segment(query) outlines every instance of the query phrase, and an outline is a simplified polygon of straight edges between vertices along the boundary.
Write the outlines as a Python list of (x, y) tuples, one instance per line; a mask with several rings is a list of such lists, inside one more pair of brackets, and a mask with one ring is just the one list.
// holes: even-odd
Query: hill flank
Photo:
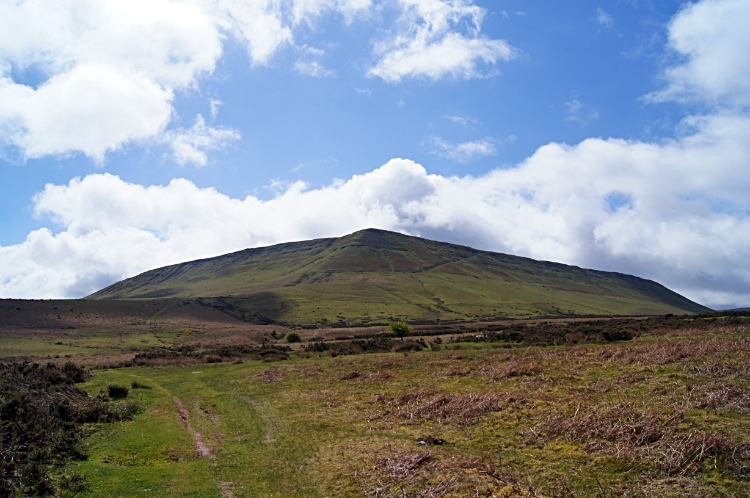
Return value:
[(396, 319), (413, 321), (481, 320), (551, 316), (702, 313), (710, 310), (652, 281), (619, 273), (605, 272), (474, 249), (381, 230), (367, 229), (342, 237), (281, 244), (245, 250), (217, 257), (188, 262), (156, 269), (114, 284), (91, 295), (87, 299), (146, 299), (163, 298), (196, 299), (246, 321), (314, 326), (348, 326), (381, 323)]

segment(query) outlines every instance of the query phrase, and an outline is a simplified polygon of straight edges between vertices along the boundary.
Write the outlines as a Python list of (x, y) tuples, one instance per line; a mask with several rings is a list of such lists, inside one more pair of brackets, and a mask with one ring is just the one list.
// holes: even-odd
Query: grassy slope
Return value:
[(214, 298), (213, 303), (248, 321), (323, 325), (337, 323), (343, 325), (379, 323), (392, 319), (419, 320), (457, 320), (560, 315), (600, 315), (704, 312), (708, 310), (652, 281), (617, 273), (603, 272), (473, 249), (379, 230), (364, 230), (339, 239), (323, 239), (252, 249), (217, 257), (160, 268), (120, 282), (91, 295), (90, 299)]
[[(738, 444), (747, 444), (750, 343), (746, 326), (717, 326), (703, 331), (688, 329), (668, 337), (646, 336), (629, 343), (600, 346), (495, 349), (486, 344), (465, 344), (456, 349), (415, 353), (297, 359), (274, 365), (257, 362), (101, 371), (85, 386), (94, 394), (111, 382), (128, 385), (135, 379), (154, 389), (132, 391), (132, 396), (149, 409), (133, 421), (92, 427), (94, 436), (87, 441), (90, 459), (69, 465), (63, 472), (86, 475), (91, 485), (85, 490), (63, 496), (319, 497), (371, 496), (660, 496), (664, 497), (747, 496), (748, 468), (732, 468), (731, 450), (706, 448), (700, 460), (687, 446), (695, 434), (723, 435)], [(603, 434), (615, 424), (635, 424), (639, 431), (661, 430), (660, 437), (684, 457), (680, 469), (664, 470), (664, 461), (681, 455), (662, 453), (664, 448), (620, 438), (608, 442)], [(203, 435), (213, 457), (200, 459), (193, 451), (191, 436), (178, 423), (176, 397), (189, 409), (192, 427)], [(581, 421), (566, 437), (550, 430), (560, 414), (564, 421)], [(447, 440), (447, 445), (426, 447), (416, 443), (426, 435)], [(487, 408), (486, 399), (502, 398), (501, 408)], [(453, 488), (444, 494), (438, 488), (447, 483)], [(601, 417), (609, 413), (620, 415), (613, 420)]]

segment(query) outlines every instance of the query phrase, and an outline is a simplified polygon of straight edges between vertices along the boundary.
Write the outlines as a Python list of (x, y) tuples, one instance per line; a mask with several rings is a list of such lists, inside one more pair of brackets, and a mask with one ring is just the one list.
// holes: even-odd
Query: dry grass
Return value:
[(585, 452), (629, 460), (635, 463), (643, 463), (664, 475), (684, 474), (698, 470), (703, 462), (711, 460), (713, 466), (744, 474), (750, 469), (750, 444), (736, 440), (724, 434), (688, 430), (684, 427), (685, 417), (683, 413), (674, 411), (656, 413), (643, 409), (637, 409), (627, 402), (613, 405), (578, 406), (573, 414), (557, 414), (549, 417), (535, 428), (528, 431), (528, 443), (545, 443), (555, 437), (563, 437), (581, 444)]
[(381, 397), (376, 401), (383, 403), (386, 413), (391, 413), (400, 418), (413, 421), (423, 419), (454, 423), (461, 425), (471, 425), (476, 424), (481, 416), (490, 412), (499, 412), (509, 405), (515, 406), (525, 403), (524, 399), (510, 393), (499, 392), (455, 394), (440, 394), (422, 391), (404, 393), (393, 399)]
[(659, 340), (629, 348), (609, 346), (600, 349), (597, 354), (597, 358), (611, 362), (637, 363), (653, 365), (664, 365), (684, 360), (691, 360), (699, 358), (709, 358), (716, 355), (729, 353), (750, 352), (750, 337), (717, 337), (705, 340), (691, 337), (683, 340)]
[(269, 384), (279, 382), (283, 379), (285, 374), (281, 369), (277, 368), (270, 368), (260, 372), (256, 377), (257, 381), (263, 383), (267, 383)]
[(686, 393), (682, 394), (676, 393), (667, 398), (672, 405), (685, 410), (697, 408), (702, 409), (724, 410), (742, 414), (746, 414), (750, 413), (750, 391), (730, 384), (698, 384), (691, 386), (685, 386)]
[(334, 474), (326, 489), (327, 496), (366, 496), (376, 498), (461, 498), (473, 496), (515, 498), (545, 498), (528, 483), (528, 479), (519, 476), (513, 469), (482, 458), (463, 458), (441, 448), (419, 449), (411, 442), (374, 439), (366, 440), (352, 439), (345, 446), (323, 450), (316, 460), (317, 466), (324, 467)]
[[(745, 417), (750, 413), (750, 377), (743, 374), (750, 358), (750, 342), (745, 334), (726, 327), (723, 337), (713, 329), (662, 339), (645, 334), (631, 342), (613, 345), (578, 345), (570, 347), (493, 349), (461, 345), (463, 349), (428, 353), (424, 356), (343, 360), (319, 378), (322, 385), (339, 380), (340, 389), (321, 396), (327, 419), (360, 427), (372, 435), (348, 447), (352, 459), (370, 466), (351, 464), (344, 479), (358, 491), (328, 496), (410, 496), (477, 496), (475, 488), (467, 487), (481, 471), (471, 465), (458, 472), (459, 463), (491, 459), (495, 467), (524, 479), (500, 481), (483, 496), (534, 496), (529, 490), (552, 497), (678, 497), (737, 496), (750, 480), (750, 444)], [(369, 371), (384, 365), (398, 375), (379, 387), (366, 383)], [(372, 445), (384, 438), (395, 446), (373, 461)], [(448, 441), (440, 446), (414, 446), (415, 441), (426, 441), (430, 436)], [(404, 437), (412, 442), (402, 447), (395, 442)], [(449, 489), (435, 487), (446, 482), (457, 487)], [(369, 402), (361, 400), (365, 393), (372, 393)]]

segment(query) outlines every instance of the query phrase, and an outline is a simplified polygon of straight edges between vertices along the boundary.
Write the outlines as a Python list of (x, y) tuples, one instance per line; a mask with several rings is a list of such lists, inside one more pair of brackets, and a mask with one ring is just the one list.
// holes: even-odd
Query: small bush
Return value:
[(284, 338), (284, 341), (288, 343), (296, 343), (301, 342), (301, 338), (299, 334), (295, 332), (288, 332)]
[(115, 416), (120, 420), (133, 420), (137, 414), (143, 411), (142, 407), (135, 401), (129, 401), (121, 404), (115, 408)]
[(115, 399), (122, 399), (127, 398), (129, 394), (129, 388), (115, 384), (110, 384), (107, 388), (107, 394), (110, 398)]
[(137, 381), (133, 381), (131, 384), (131, 388), (134, 389), (152, 389), (151, 386), (144, 384), (141, 383)]

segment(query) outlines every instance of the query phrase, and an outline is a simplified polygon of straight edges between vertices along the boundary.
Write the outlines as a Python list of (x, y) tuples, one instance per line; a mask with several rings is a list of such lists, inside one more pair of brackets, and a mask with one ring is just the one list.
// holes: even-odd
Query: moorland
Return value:
[[(50, 484), (60, 496), (203, 496), (207, 497), (294, 496), (506, 496), (745, 496), (750, 476), (750, 443), (747, 430), (750, 412), (750, 338), (747, 312), (712, 315), (521, 324), (488, 330), (470, 327), (456, 333), (406, 337), (401, 340), (376, 335), (369, 339), (314, 338), (315, 331), (301, 331), (302, 343), (267, 342), (258, 349), (225, 349), (226, 357), (217, 348), (167, 346), (117, 358), (71, 357), (94, 374), (76, 385), (87, 393), (89, 401), (70, 401), (69, 414), (85, 432), (66, 461), (46, 465)], [(107, 395), (114, 385), (129, 389), (121, 400)], [(29, 400), (46, 392), (38, 386), (24, 394)], [(64, 365), (65, 357), (45, 361)], [(106, 408), (91, 408), (94, 399)]]
[[(82, 300), (0, 300), (0, 419), (2, 434), (2, 495), (254, 497), (421, 497), (746, 496), (750, 481), (750, 312), (711, 312), (652, 281), (484, 252), (378, 231), (363, 231), (355, 237), (272, 246), (273, 257), (256, 250), (160, 269), (129, 279)], [(384, 326), (394, 318), (409, 321), (412, 331), (404, 338), (393, 337)], [(316, 302), (335, 307), (335, 313), (319, 317)], [(259, 288), (252, 277), (262, 275), (273, 283)], [(268, 298), (279, 306), (248, 306)], [(356, 291), (347, 305), (345, 281)]]

